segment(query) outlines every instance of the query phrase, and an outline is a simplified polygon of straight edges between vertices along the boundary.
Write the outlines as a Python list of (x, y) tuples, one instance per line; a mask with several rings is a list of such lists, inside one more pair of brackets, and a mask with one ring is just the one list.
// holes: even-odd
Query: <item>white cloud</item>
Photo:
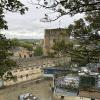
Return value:
[(33, 5), (26, 3), (28, 1), (23, 0), (23, 1), (26, 5), (27, 6), (29, 7), (29, 11), (28, 12), (27, 11), (25, 15), (21, 15), (17, 13), (13, 13), (9, 12), (6, 13), (6, 19), (8, 22), (8, 24), (9, 30), (2, 32), (7, 36), (5, 37), (12, 38), (43, 38), (44, 34), (44, 29), (49, 28), (58, 28), (59, 26), (59, 20), (61, 20), (60, 23), (60, 27), (67, 27), (71, 22), (72, 24), (73, 20), (79, 19), (79, 18), (84, 16), (80, 14), (79, 14), (74, 17), (73, 18), (69, 16), (65, 16), (54, 22), (50, 23), (44, 23), (40, 22), (40, 19), (44, 17), (45, 12), (47, 12), (47, 10), (41, 9), (35, 9), (37, 8)]
[(2, 33), (8, 38), (12, 38), (25, 39), (43, 39), (44, 35), (45, 34), (41, 33), (40, 34), (28, 32), (24, 33), (24, 34), (11, 31), (3, 31)]

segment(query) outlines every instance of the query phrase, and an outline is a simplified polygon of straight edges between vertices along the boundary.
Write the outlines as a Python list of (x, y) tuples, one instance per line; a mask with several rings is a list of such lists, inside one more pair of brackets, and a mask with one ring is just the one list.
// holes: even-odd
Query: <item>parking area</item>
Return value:
[[(0, 91), (0, 100), (18, 100), (18, 96), (22, 94), (28, 93), (32, 93), (35, 97), (36, 96), (40, 98), (40, 100), (61, 100), (60, 97), (61, 96), (54, 96), (50, 90), (50, 84), (52, 84), (52, 81), (48, 80), (44, 80), (44, 79), (38, 82), (38, 81), (31, 80), (31, 81), (24, 82), (13, 86), (6, 87), (8, 88), (2, 89)], [(80, 97), (65, 97), (64, 100), (82, 100)], [(84, 98), (83, 100), (91, 100), (89, 99), (88, 99)]]
[[(10, 86), (4, 89), (1, 89), (0, 92), (0, 100), (18, 100), (18, 96), (25, 93), (31, 93), (36, 96), (40, 98), (40, 100), (52, 100), (51, 97), (51, 93), (49, 89), (49, 85), (50, 81), (43, 80), (42, 82), (42, 80), (39, 82), (34, 82), (31, 80), (30, 82), (26, 82), (25, 84), (25, 82), (23, 83), (17, 84), (19, 85)], [(49, 98), (51, 99), (48, 99)]]

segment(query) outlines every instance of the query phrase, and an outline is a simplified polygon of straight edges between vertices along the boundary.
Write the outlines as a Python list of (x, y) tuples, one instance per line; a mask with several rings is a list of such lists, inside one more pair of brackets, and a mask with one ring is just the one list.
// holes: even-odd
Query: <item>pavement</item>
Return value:
[[(0, 100), (18, 100), (18, 96), (22, 94), (28, 93), (32, 93), (35, 97), (36, 96), (40, 98), (40, 100), (61, 100), (60, 96), (57, 96), (53, 95), (53, 94), (50, 89), (50, 84), (52, 84), (52, 81), (50, 80), (39, 79), (39, 81), (35, 80), (33, 80), (25, 82), (11, 86), (8, 87), (0, 90)], [(80, 99), (80, 97), (66, 97), (62, 100), (89, 100), (91, 99), (83, 98), (85, 99)]]

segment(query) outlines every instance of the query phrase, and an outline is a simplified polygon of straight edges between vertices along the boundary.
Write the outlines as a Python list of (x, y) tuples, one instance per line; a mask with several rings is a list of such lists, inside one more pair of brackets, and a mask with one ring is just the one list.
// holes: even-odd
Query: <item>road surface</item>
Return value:
[[(40, 80), (40, 82), (37, 82), (33, 80), (30, 81), (21, 83), (16, 85), (10, 86), (4, 89), (1, 89), (0, 92), (0, 100), (18, 100), (18, 97), (20, 94), (31, 93), (36, 96), (40, 98), (40, 100), (61, 100), (60, 97), (57, 97), (53, 96), (52, 92), (50, 90), (50, 84), (53, 82), (49, 80)], [(83, 100), (78, 97), (67, 97), (63, 100)], [(89, 99), (82, 99), (85, 100), (91, 100)]]

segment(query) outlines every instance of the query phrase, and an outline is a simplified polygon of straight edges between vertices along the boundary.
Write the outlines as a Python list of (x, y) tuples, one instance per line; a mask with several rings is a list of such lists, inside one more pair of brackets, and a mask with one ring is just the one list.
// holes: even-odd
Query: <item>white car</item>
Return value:
[(18, 100), (39, 100), (38, 97), (32, 95), (34, 94), (31, 93), (28, 93), (24, 94), (20, 94), (22, 95), (18, 96)]

